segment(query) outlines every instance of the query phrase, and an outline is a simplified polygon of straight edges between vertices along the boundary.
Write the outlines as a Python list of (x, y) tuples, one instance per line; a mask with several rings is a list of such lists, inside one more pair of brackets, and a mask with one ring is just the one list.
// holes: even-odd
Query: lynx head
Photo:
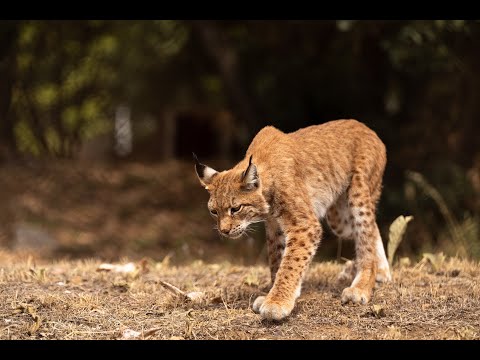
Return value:
[(226, 171), (219, 172), (199, 162), (197, 158), (194, 154), (196, 172), (201, 184), (208, 190), (210, 197), (208, 204), (208, 208), (211, 214), (217, 221), (217, 227), (220, 234), (232, 238), (238, 238), (244, 234), (249, 225), (258, 222), (264, 221), (269, 211), (269, 206), (262, 193), (260, 177), (257, 172), (257, 168), (250, 157), (248, 165), (243, 170), (236, 167)]

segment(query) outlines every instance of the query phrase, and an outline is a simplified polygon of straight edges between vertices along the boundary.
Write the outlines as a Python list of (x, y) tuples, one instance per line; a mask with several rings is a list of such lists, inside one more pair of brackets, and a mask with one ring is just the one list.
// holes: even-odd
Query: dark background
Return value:
[[(167, 20), (119, 21), (107, 20), (43, 21), (0, 21), (0, 245), (14, 251), (32, 250), (50, 257), (152, 257), (160, 260), (166, 256), (177, 262), (193, 260), (255, 262), (264, 260), (261, 230), (251, 238), (235, 242), (223, 240), (214, 231), (206, 206), (207, 195), (197, 182), (190, 154), (194, 150), (202, 161), (222, 171), (240, 160), (255, 133), (268, 123), (286, 132), (340, 118), (356, 118), (375, 130), (387, 146), (388, 160), (378, 218), (385, 243), (390, 223), (399, 215), (414, 215), (398, 253), (402, 256), (419, 256), (426, 251), (480, 259), (480, 45), (480, 22), (476, 20), (347, 20), (329, 21), (299, 20), (257, 21)], [(335, 258), (338, 245), (328, 232), (318, 257)], [(116, 129), (122, 112), (126, 112), (127, 123)], [(351, 245), (345, 244), (342, 256), (351, 257)]]

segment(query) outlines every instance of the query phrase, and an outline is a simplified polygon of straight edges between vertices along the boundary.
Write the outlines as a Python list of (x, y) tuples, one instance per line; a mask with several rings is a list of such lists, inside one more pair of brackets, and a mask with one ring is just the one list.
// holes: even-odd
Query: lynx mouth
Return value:
[(242, 231), (243, 232), (233, 234), (229, 234), (228, 237), (230, 239), (234, 240), (238, 239), (243, 236), (244, 232)]

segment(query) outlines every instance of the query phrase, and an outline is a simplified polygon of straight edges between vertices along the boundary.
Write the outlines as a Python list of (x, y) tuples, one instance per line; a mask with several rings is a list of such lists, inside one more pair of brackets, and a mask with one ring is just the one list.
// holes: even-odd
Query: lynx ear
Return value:
[(252, 161), (252, 159), (253, 155), (251, 155), (249, 160), (249, 164), (246, 170), (242, 173), (242, 177), (243, 189), (248, 190), (252, 190), (258, 188), (260, 184), (260, 182), (257, 171), (257, 167), (255, 165)]
[(218, 172), (215, 170), (205, 165), (200, 163), (195, 153), (192, 153), (195, 161), (195, 168), (196, 172), (201, 184), (206, 188), (210, 184), (212, 179)]

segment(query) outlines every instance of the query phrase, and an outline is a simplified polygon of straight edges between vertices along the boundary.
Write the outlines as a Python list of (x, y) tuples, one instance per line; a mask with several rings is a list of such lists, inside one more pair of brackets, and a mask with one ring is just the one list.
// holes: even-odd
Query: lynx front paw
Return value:
[(266, 299), (260, 299), (263, 297), (260, 297), (255, 300), (254, 307), (255, 311), (255, 303), (263, 302), (259, 308), (259, 312), (262, 318), (269, 320), (281, 320), (287, 317), (292, 311), (294, 306), (294, 302), (290, 303), (273, 301)]
[(253, 311), (256, 313), (260, 313), (260, 309), (265, 300), (266, 297), (264, 296), (261, 296), (257, 297), (252, 306)]
[(349, 287), (344, 289), (342, 293), (341, 300), (342, 304), (348, 303), (350, 301), (355, 304), (366, 304), (370, 299), (370, 290), (367, 290), (356, 287)]

